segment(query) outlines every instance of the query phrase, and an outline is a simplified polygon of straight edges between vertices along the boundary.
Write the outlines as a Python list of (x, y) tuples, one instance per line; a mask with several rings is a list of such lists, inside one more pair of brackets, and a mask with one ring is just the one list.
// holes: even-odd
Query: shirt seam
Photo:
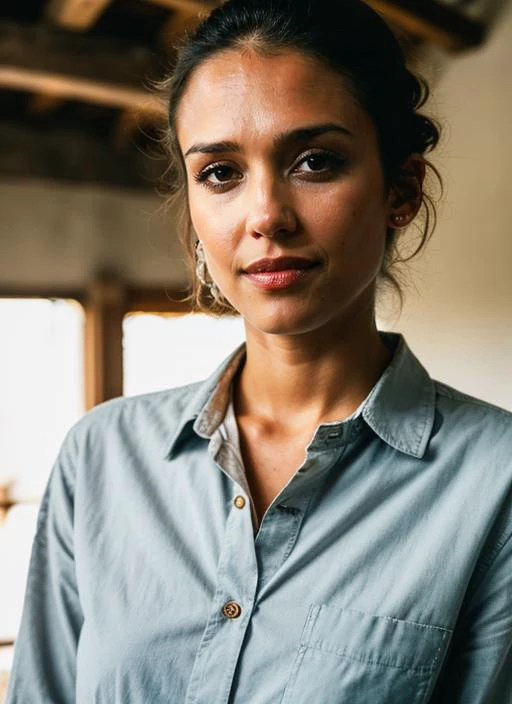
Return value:
[(462, 401), (474, 406), (497, 412), (506, 419), (510, 419), (512, 415), (510, 412), (505, 409), (484, 400), (476, 398), (472, 396), (441, 382), (436, 380), (435, 383), (437, 393), (445, 398)]
[(472, 598), (476, 594), (490, 571), (500, 555), (512, 538), (512, 529), (509, 533), (509, 527), (507, 523), (507, 528), (501, 533), (493, 549), (489, 554), (488, 558), (484, 562), (475, 574), (475, 584), (468, 596), (468, 602), (471, 602)]

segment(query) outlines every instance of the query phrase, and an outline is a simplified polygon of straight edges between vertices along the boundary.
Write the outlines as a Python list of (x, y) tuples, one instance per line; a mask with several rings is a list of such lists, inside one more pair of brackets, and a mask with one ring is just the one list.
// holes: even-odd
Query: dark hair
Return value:
[[(361, 0), (230, 0), (214, 9), (179, 49), (175, 66), (170, 76), (162, 84), (167, 100), (168, 122), (163, 139), (169, 159), (168, 176), (171, 192), (169, 202), (178, 205), (181, 234), (190, 262), (194, 266), (195, 243), (186, 200), (186, 177), (183, 159), (176, 136), (176, 117), (181, 97), (194, 71), (211, 56), (223, 51), (250, 46), (262, 53), (296, 50), (313, 57), (341, 74), (352, 94), (373, 120), (377, 134), (385, 182), (388, 188), (392, 186), (399, 191), (407, 186), (402, 166), (408, 156), (414, 153), (424, 154), (434, 148), (439, 140), (439, 129), (432, 119), (417, 112), (427, 100), (429, 92), (426, 82), (412, 73), (407, 67), (403, 51), (398, 41), (384, 20)], [(435, 210), (433, 200), (424, 190), (422, 197), (423, 223), (417, 243), (406, 256), (397, 247), (397, 229), (388, 228), (386, 251), (380, 278), (402, 293), (394, 265), (407, 261), (420, 251), (428, 239), (435, 223)], [(216, 297), (194, 277), (192, 299), (198, 309), (216, 314), (233, 313), (233, 309), (225, 299)], [(437, 170), (425, 160), (427, 165), (442, 183)]]

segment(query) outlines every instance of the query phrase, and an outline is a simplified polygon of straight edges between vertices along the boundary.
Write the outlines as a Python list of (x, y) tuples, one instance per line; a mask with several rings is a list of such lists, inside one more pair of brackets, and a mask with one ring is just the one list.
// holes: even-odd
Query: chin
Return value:
[(281, 301), (272, 306), (261, 306), (259, 311), (254, 307), (245, 314), (243, 310), (241, 313), (247, 326), (261, 333), (269, 335), (298, 335), (310, 332), (322, 326), (326, 321), (325, 311), (318, 311), (306, 310), (302, 307)]

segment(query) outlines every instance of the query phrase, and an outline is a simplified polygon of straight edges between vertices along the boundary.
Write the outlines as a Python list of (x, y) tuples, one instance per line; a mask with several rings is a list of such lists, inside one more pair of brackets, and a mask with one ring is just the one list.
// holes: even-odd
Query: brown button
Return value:
[(246, 502), (244, 497), (240, 495), (237, 495), (234, 500), (234, 504), (237, 508), (241, 509), (245, 506)]
[(237, 602), (233, 601), (228, 601), (223, 607), (223, 613), (226, 617), (231, 619), (235, 619), (239, 617), (241, 613), (241, 606)]

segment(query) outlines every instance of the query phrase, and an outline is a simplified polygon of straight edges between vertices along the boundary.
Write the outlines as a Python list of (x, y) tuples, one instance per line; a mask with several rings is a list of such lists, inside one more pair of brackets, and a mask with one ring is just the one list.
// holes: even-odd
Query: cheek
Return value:
[(234, 243), (230, 234), (231, 231), (224, 217), (219, 218), (201, 203), (189, 198), (189, 208), (192, 225), (196, 236), (203, 242), (209, 273), (223, 289), (224, 272), (231, 267), (234, 257)]
[(355, 183), (346, 184), (325, 198), (317, 199), (309, 205), (307, 218), (310, 224), (319, 235), (321, 239), (325, 239), (335, 251), (341, 249), (347, 252), (359, 252), (379, 250), (384, 244), (386, 225), (385, 200), (377, 188), (368, 188), (368, 183)]
[(386, 233), (386, 221), (384, 199), (375, 197), (374, 192), (351, 186), (341, 191), (338, 199), (329, 204), (317, 205), (317, 229), (320, 246), (324, 245), (329, 263), (330, 274), (329, 279), (331, 285), (341, 292), (341, 296), (350, 295), (367, 287), (378, 275), (381, 269), (384, 252)]

